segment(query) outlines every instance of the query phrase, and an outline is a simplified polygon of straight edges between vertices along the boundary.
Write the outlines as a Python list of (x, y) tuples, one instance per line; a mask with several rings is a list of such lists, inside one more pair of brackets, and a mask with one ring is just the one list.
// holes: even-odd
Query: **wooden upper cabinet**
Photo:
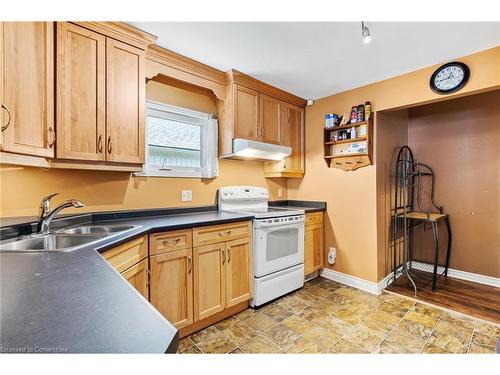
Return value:
[(234, 130), (234, 138), (240, 138), (258, 140), (260, 136), (259, 117), (259, 92), (240, 85), (235, 84), (233, 88), (235, 129)]
[(2, 133), (1, 150), (16, 153), (53, 158), (54, 154), (55, 133), (54, 122), (54, 61), (53, 22), (2, 22), (0, 26), (0, 66), (1, 70), (0, 99), (2, 107), (0, 117), (2, 128), (10, 121), (9, 125)]
[(260, 81), (233, 69), (225, 73), (227, 82), (225, 100), (218, 100), (217, 106), (219, 123), (219, 153), (221, 157), (234, 157), (233, 150), (233, 139), (240, 138), (281, 145), (292, 145), (293, 154), (288, 161), (278, 164), (272, 163), (272, 168), (266, 167), (266, 177), (302, 177), (304, 172), (304, 165), (303, 128), (305, 100), (294, 95)]
[(106, 157), (108, 161), (140, 164), (144, 162), (145, 140), (145, 52), (138, 48), (112, 39), (107, 37), (106, 42), (106, 91), (107, 95), (106, 104)]
[(304, 111), (302, 108), (283, 102), (280, 105), (280, 141), (281, 145), (287, 146), (292, 148), (292, 152), (290, 156), (281, 161), (275, 162), (266, 162), (264, 169), (265, 177), (303, 177), (305, 170), (304, 130)]
[(194, 248), (194, 321), (201, 320), (224, 310), (226, 294), (225, 291), (225, 283), (226, 243), (221, 243), (217, 244), (207, 245)]
[(173, 324), (177, 328), (181, 328), (193, 323), (193, 268), (192, 249), (188, 248), (157, 255), (150, 256), (151, 270), (151, 283), (150, 294), (151, 302), (161, 314)]
[(260, 94), (260, 112), (259, 116), (260, 120), (261, 137), (260, 137), (263, 142), (269, 143), (280, 144), (281, 137), (280, 136), (280, 113), (281, 101), (263, 94)]
[(226, 253), (227, 257), (226, 268), (226, 307), (231, 307), (248, 300), (252, 298), (253, 284), (253, 277), (251, 251), (252, 246), (250, 237), (231, 241), (226, 243)]
[(292, 148), (292, 152), (290, 156), (285, 159), (284, 172), (299, 173), (304, 173), (304, 129), (303, 122), (304, 110), (301, 108), (286, 104), (283, 107), (281, 125), (281, 136), (283, 140), (283, 144)]
[(104, 146), (106, 134), (105, 127), (106, 37), (82, 27), (69, 23), (62, 22), (57, 24), (57, 71), (56, 75), (57, 99), (57, 157), (64, 159), (89, 160), (105, 160), (105, 150)]

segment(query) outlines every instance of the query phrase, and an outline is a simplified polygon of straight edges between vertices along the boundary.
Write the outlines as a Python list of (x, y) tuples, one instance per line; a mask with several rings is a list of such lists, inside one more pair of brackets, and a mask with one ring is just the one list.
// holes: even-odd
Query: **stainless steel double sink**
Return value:
[(61, 229), (48, 234), (35, 234), (20, 238), (2, 241), (0, 244), (0, 252), (31, 252), (54, 251), (64, 252), (76, 250), (84, 246), (122, 233), (140, 227), (137, 225), (86, 225), (76, 227)]

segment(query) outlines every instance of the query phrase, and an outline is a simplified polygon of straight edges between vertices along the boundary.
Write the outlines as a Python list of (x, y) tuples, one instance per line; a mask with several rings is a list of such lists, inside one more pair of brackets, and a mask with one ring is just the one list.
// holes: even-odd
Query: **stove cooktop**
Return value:
[(263, 207), (261, 208), (247, 208), (235, 209), (234, 212), (238, 212), (247, 214), (248, 213), (254, 215), (256, 219), (262, 218), (277, 217), (291, 216), (298, 215), (304, 215), (306, 211), (297, 209), (292, 210), (284, 208), (270, 207)]

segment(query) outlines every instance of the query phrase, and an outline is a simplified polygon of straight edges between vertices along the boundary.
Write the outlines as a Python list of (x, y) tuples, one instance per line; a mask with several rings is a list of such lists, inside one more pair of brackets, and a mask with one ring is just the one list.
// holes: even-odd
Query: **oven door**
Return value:
[(300, 264), (304, 262), (304, 215), (280, 218), (276, 219), (259, 219), (254, 221), (254, 273), (255, 277), (260, 277)]

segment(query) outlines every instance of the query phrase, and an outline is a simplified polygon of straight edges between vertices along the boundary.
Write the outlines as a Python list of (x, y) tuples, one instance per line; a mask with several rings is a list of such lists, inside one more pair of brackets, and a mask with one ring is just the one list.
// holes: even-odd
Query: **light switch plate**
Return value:
[(192, 190), (182, 190), (181, 193), (181, 201), (186, 202), (192, 201)]

